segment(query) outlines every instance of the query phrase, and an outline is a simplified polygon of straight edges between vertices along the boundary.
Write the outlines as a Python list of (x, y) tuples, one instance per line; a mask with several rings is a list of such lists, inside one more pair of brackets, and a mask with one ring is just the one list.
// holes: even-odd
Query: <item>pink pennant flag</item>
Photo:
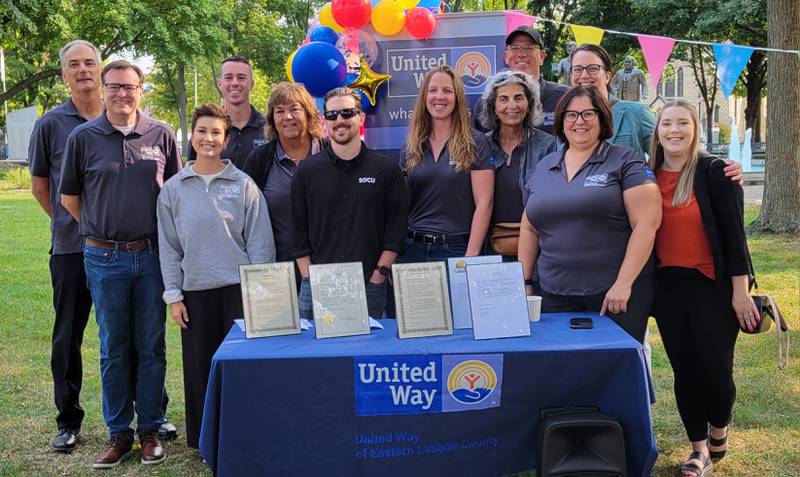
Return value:
[(654, 90), (657, 90), (660, 79), (676, 40), (666, 37), (637, 34), (638, 39), (647, 65)]
[(506, 36), (515, 29), (523, 25), (527, 26), (531, 26), (537, 21), (537, 17), (518, 12), (512, 11), (505, 11), (506, 29)]

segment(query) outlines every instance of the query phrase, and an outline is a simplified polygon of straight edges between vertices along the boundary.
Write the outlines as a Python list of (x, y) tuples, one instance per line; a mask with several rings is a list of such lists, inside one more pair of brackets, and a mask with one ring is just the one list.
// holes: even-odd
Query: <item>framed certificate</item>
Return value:
[(276, 263), (239, 265), (239, 269), (243, 304), (246, 338), (252, 338), (300, 333), (300, 324), (294, 264), (290, 262), (280, 262)]
[(453, 335), (453, 325), (449, 297), (446, 267), (443, 262), (423, 263), (397, 264), (393, 265), (394, 289), (397, 313), (397, 323), (398, 331), (400, 339), (430, 336)]
[(309, 266), (309, 275), (312, 294), (314, 325), (317, 338), (325, 338), (369, 334), (370, 330), (363, 269), (361, 262), (350, 262), (333, 264), (317, 264)]
[(467, 267), (467, 278), (474, 340), (526, 336), (531, 334), (522, 267), (520, 262), (500, 263), (471, 265)]
[(498, 263), (502, 262), (502, 256), (498, 255), (492, 255), (488, 256), (459, 257), (448, 259), (448, 267), (450, 294), (454, 326), (455, 329), (466, 329), (472, 327), (471, 315), (468, 292), (466, 269), (473, 264), (490, 263)]

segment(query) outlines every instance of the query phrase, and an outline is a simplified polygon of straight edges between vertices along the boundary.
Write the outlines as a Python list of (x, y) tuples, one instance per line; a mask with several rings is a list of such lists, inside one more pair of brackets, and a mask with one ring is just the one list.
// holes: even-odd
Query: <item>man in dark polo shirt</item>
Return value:
[(360, 261), (364, 269), (369, 316), (376, 318), (382, 317), (386, 301), (386, 282), (390, 268), (398, 254), (402, 253), (407, 230), (408, 194), (400, 169), (395, 161), (367, 148), (361, 141), (359, 135), (365, 116), (361, 109), (361, 99), (356, 91), (346, 88), (338, 88), (329, 92), (324, 98), (325, 120), (331, 143), (329, 148), (299, 163), (292, 181), (292, 213), (294, 225), (294, 252), (302, 279), (299, 301), (301, 317), (310, 319), (312, 314), (309, 268), (309, 264), (336, 263)]
[[(226, 112), (231, 118), (231, 127), (227, 145), (221, 154), (221, 159), (230, 159), (237, 168), (241, 169), (250, 152), (256, 147), (267, 142), (264, 133), (265, 117), (250, 104), (249, 96), (254, 84), (252, 69), (247, 58), (239, 56), (232, 56), (222, 60), (220, 76), (217, 85), (223, 97), (223, 106)], [(187, 157), (191, 161), (196, 159), (196, 153), (190, 143)]]
[[(95, 468), (114, 467), (131, 454), (133, 440), (132, 422), (136, 400), (137, 426), (141, 447), (142, 464), (158, 464), (166, 458), (157, 431), (164, 420), (161, 408), (166, 364), (165, 353), (165, 308), (161, 299), (163, 288), (157, 251), (156, 199), (163, 183), (182, 168), (173, 133), (164, 125), (149, 118), (138, 110), (142, 95), (143, 75), (142, 70), (123, 59), (107, 64), (102, 73), (105, 113), (78, 127), (69, 136), (64, 155), (60, 188), (62, 206), (79, 222), (79, 233), (85, 238), (84, 265), (94, 304), (100, 339), (100, 359), (104, 417), (110, 436), (109, 444), (93, 463)], [(135, 396), (131, 383), (130, 344), (135, 339), (138, 362)]]
[[(538, 128), (552, 135), (554, 114), (557, 105), (561, 97), (570, 87), (545, 80), (541, 73), (541, 66), (547, 54), (540, 33), (531, 26), (521, 25), (506, 36), (506, 49), (504, 53), (504, 61), (509, 70), (523, 72), (531, 75), (535, 80), (539, 81), (540, 97), (544, 114), (544, 122)], [(478, 120), (482, 102), (478, 101), (470, 114), (475, 129), (486, 132)]]
[(100, 115), (103, 108), (100, 86), (101, 57), (95, 46), (83, 40), (75, 40), (63, 47), (60, 53), (62, 77), (69, 87), (71, 95), (64, 103), (46, 113), (36, 124), (30, 139), (28, 152), (32, 182), (32, 193), (51, 220), (51, 246), (50, 267), (55, 315), (51, 348), (51, 368), (53, 377), (55, 402), (58, 413), (56, 417), (58, 432), (52, 443), (53, 449), (59, 452), (69, 452), (77, 445), (84, 413), (79, 400), (82, 383), (82, 366), (81, 345), (92, 303), (90, 291), (87, 287), (82, 255), (83, 241), (78, 232), (78, 222), (61, 206), (58, 191), (63, 153), (68, 136), (74, 128)]

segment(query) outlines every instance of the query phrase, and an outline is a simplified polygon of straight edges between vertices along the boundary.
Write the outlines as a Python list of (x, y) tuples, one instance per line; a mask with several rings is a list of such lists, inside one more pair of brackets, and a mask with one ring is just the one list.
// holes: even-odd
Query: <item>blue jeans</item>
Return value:
[(421, 242), (406, 238), (405, 249), (405, 253), (397, 258), (397, 263), (414, 263), (438, 261), (442, 261), (446, 262), (448, 258), (461, 257), (465, 256), (467, 245), (466, 243), (458, 244), (445, 244), (427, 245)]
[[(166, 368), (165, 345), (165, 324), (166, 312), (162, 297), (164, 289), (160, 269), (158, 254), (154, 249), (133, 253), (85, 246), (84, 251), (84, 264), (88, 284), (94, 304), (100, 344), (100, 361), (104, 419), (111, 435), (119, 433), (131, 433), (134, 408), (133, 401), (136, 400), (137, 432), (157, 430), (164, 421), (161, 409)], [(129, 356), (131, 333), (138, 353), (138, 364), (135, 397), (132, 388)]]

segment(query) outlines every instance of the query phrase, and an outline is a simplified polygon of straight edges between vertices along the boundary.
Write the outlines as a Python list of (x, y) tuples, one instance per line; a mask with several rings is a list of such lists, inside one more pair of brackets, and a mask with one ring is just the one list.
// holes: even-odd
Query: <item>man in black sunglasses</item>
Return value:
[[(507, 68), (512, 71), (519, 71), (530, 75), (539, 82), (539, 92), (544, 114), (544, 123), (537, 128), (553, 135), (552, 127), (555, 109), (561, 97), (570, 87), (545, 80), (541, 73), (541, 66), (545, 59), (546, 53), (541, 34), (530, 25), (522, 25), (510, 32), (505, 40), (506, 46), (503, 56)], [(479, 100), (471, 111), (472, 124), (475, 129), (487, 132), (480, 123), (479, 117), (482, 104)]]
[(302, 279), (299, 300), (301, 318), (312, 319), (311, 293), (309, 279), (309, 265), (317, 263), (338, 263), (360, 261), (363, 267), (369, 315), (377, 319), (383, 315), (386, 299), (386, 285), (390, 268), (398, 254), (403, 252), (407, 224), (409, 196), (399, 166), (395, 161), (366, 147), (360, 139), (360, 130), (365, 118), (358, 93), (348, 88), (336, 88), (324, 97), (324, 113), (326, 128), (331, 140), (330, 147), (299, 163), (292, 181), (292, 214), (294, 225), (294, 252)]

